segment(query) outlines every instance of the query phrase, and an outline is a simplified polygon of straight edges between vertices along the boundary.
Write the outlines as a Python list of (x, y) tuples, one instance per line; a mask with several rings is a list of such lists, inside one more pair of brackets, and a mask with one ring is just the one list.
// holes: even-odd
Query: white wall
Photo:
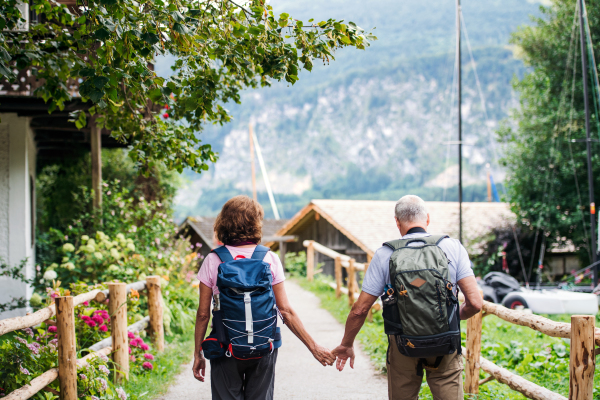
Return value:
[[(31, 180), (35, 181), (35, 165), (36, 153), (34, 137), (29, 125), (29, 118), (19, 117), (15, 114), (0, 114), (1, 121), (0, 128), (0, 257), (11, 266), (18, 265), (21, 260), (28, 259), (26, 274), (28, 278), (34, 277), (35, 248), (32, 239), (32, 229), (33, 221), (31, 200), (32, 194), (30, 190)], [(30, 298), (33, 290), (24, 283), (5, 278), (0, 278), (0, 303), (5, 303), (16, 297)], [(0, 319), (25, 314), (26, 310), (22, 309), (0, 314)]]

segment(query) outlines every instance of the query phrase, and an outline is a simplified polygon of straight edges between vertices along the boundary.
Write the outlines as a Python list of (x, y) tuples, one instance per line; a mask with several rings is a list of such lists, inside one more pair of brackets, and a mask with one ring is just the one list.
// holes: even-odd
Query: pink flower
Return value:
[(107, 332), (108, 329), (106, 325), (105, 324), (101, 324), (103, 325), (100, 325), (98, 329), (99, 329), (99, 331), (103, 332)]
[(147, 344), (143, 343), (141, 343), (139, 347), (144, 351), (146, 351), (150, 348), (149, 347)]
[(57, 326), (56, 326), (53, 325), (48, 327), (48, 332), (52, 333), (56, 333), (57, 331)]
[(95, 321), (91, 320), (87, 320), (89, 321), (86, 321), (86, 323), (89, 327), (93, 328), (97, 325)]
[(145, 352), (144, 357), (145, 359), (153, 361), (154, 360), (154, 356), (152, 354), (146, 353)]
[(31, 337), (33, 338), (34, 336), (34, 334), (31, 328), (26, 328), (22, 330)]
[(104, 320), (103, 319), (100, 315), (94, 315), (91, 319), (99, 325), (103, 324)]
[(81, 315), (81, 319), (84, 321), (86, 321), (86, 322), (90, 320), (90, 317), (86, 315)]
[(153, 365), (149, 362), (144, 362), (142, 365), (142, 367), (146, 369), (151, 370), (153, 369)]
[(20, 372), (26, 375), (30, 375), (30, 372), (25, 368), (21, 365), (19, 365)]
[(134, 339), (135, 337), (134, 333), (130, 332), (128, 332), (128, 338), (130, 339)]
[(130, 346), (129, 348), (129, 354), (133, 353), (132, 352), (132, 348)]
[(87, 301), (86, 301), (82, 303), (84, 306), (89, 306), (89, 302)]
[(135, 362), (136, 361), (136, 357), (133, 355), (130, 356), (130, 361), (133, 362)]
[(139, 347), (137, 346), (144, 342), (141, 340), (143, 339), (136, 337), (130, 341), (130, 346), (135, 347)]

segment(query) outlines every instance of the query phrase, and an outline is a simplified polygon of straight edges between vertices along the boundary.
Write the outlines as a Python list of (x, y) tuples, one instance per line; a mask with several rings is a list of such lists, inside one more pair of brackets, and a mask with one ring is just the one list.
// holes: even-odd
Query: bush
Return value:
[(289, 252), (285, 254), (285, 268), (288, 273), (293, 277), (306, 277), (307, 273), (307, 269), (306, 264), (307, 263), (306, 252), (302, 251), (297, 253), (293, 252)]

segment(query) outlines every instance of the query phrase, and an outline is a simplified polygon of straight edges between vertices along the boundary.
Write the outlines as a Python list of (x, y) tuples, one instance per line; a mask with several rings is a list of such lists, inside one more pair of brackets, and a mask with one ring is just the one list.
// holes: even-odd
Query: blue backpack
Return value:
[(219, 257), (222, 262), (218, 269), (217, 286), (220, 293), (220, 306), (218, 310), (213, 309), (213, 332), (203, 343), (205, 357), (209, 359), (226, 356), (244, 360), (261, 358), (281, 346), (281, 336), (277, 323), (278, 312), (272, 287), (272, 275), (270, 265), (263, 260), (269, 251), (267, 247), (258, 245), (250, 258), (240, 258), (234, 259), (226, 247), (222, 246), (213, 250)]

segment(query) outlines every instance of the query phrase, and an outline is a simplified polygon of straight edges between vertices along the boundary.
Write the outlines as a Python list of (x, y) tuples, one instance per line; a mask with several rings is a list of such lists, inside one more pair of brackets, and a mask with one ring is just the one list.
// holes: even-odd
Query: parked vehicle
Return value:
[(514, 309), (520, 306), (530, 309), (535, 313), (542, 314), (597, 314), (598, 310), (598, 297), (590, 293), (583, 293), (557, 289), (530, 289), (522, 288), (517, 280), (510, 275), (500, 272), (492, 272), (484, 276), (485, 277), (478, 283), (483, 292), (484, 300), (503, 305), (508, 308)]

